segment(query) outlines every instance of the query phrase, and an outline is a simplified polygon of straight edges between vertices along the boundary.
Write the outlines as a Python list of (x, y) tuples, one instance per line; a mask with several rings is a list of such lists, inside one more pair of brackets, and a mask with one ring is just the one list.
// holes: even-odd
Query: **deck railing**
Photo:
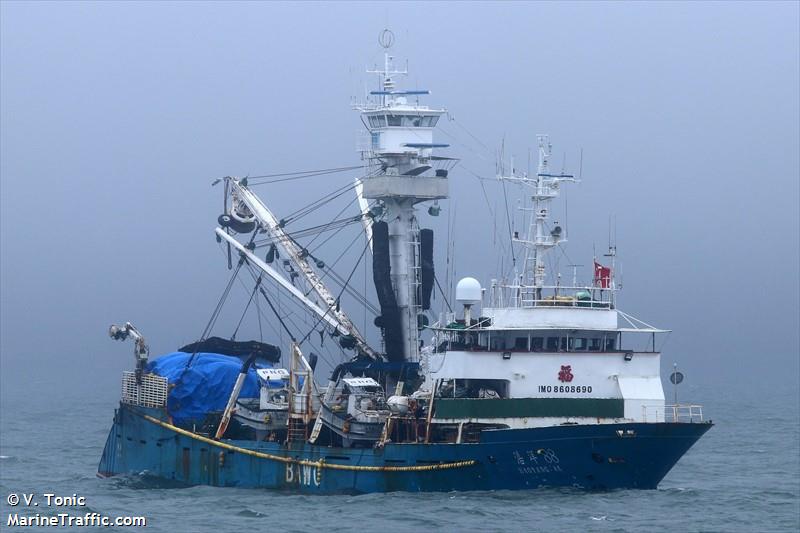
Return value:
[(697, 404), (675, 404), (677, 405), (653, 406), (643, 406), (643, 414), (644, 422), (656, 422), (662, 420), (666, 422), (679, 423), (698, 423), (703, 422), (703, 417), (702, 406)]
[(158, 408), (166, 406), (168, 391), (168, 382), (167, 378), (153, 374), (143, 374), (140, 380), (137, 380), (135, 371), (124, 371), (122, 382), (122, 402), (128, 404), (140, 406)]
[[(616, 289), (577, 285), (573, 286), (563, 285), (552, 285), (537, 287), (529, 286), (499, 285), (493, 287), (490, 293), (489, 306), (524, 308), (547, 307), (576, 307), (594, 309), (614, 309), (614, 293)], [(582, 293), (581, 299), (577, 296)]]

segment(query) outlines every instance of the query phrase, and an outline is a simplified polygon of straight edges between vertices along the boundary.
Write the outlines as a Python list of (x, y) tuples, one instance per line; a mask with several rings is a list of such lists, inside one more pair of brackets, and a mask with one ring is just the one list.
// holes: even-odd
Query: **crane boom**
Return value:
[(238, 193), (240, 200), (244, 202), (281, 251), (284, 257), (289, 259), (298, 269), (300, 274), (311, 289), (324, 304), (318, 307), (326, 309), (325, 314), (332, 316), (339, 325), (354, 339), (359, 350), (372, 358), (379, 359), (379, 354), (370, 347), (351, 319), (339, 308), (337, 300), (324, 284), (321, 279), (306, 260), (302, 250), (297, 244), (284, 230), (280, 222), (261, 200), (236, 178), (227, 177), (232, 189)]
[(232, 245), (242, 256), (246, 257), (248, 261), (278, 283), (311, 311), (332, 327), (336, 329), (342, 334), (350, 334), (346, 327), (337, 321), (335, 317), (321, 308), (308, 298), (297, 288), (288, 281), (278, 272), (236, 240), (218, 227), (215, 231), (218, 236)]

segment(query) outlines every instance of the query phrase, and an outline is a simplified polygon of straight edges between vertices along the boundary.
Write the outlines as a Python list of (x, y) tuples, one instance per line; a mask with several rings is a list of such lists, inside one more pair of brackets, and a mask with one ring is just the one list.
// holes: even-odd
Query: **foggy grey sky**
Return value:
[[(0, 355), (2, 388), (17, 386), (42, 365), (117, 386), (119, 371), (132, 365), (131, 347), (113, 343), (105, 336), (108, 324), (130, 320), (146, 333), (154, 355), (169, 352), (199, 335), (230, 274), (212, 234), (221, 205), (221, 190), (209, 186), (215, 177), (359, 165), (354, 143), (361, 124), (349, 101), (375, 81), (362, 71), (382, 58), (375, 37), (387, 25), (397, 33), (396, 57), (409, 63), (407, 86), (431, 89), (427, 104), (446, 107), (456, 120), (444, 123), (436, 139), (453, 145), (446, 153), (463, 159), (451, 173), (451, 199), (437, 221), (422, 213), (423, 224), (437, 228), (437, 270), (444, 273), (444, 228), (455, 211), (456, 275), (475, 275), (486, 285), (495, 272), (492, 221), (476, 175), (494, 177), (494, 155), (503, 139), (522, 167), (538, 133), (550, 133), (559, 167), (563, 151), (573, 171), (584, 148), (583, 183), (568, 187), (570, 240), (566, 250), (572, 260), (590, 266), (593, 244), (601, 254), (606, 246), (608, 215), (616, 215), (618, 249), (624, 281), (619, 308), (673, 332), (664, 350), (664, 365), (678, 360), (696, 383), (747, 383), (754, 379), (797, 380), (798, 371), (798, 200), (800, 125), (798, 3), (507, 4), (405, 3), (370, 4), (56, 3), (0, 3), (0, 93), (1, 259)], [(353, 178), (335, 175), (257, 191), (278, 212), (304, 204)], [(484, 183), (492, 206), (501, 198), (496, 183)], [(235, 323), (243, 306), (232, 303), (225, 320)], [(352, 232), (333, 244), (330, 253), (350, 242)]]

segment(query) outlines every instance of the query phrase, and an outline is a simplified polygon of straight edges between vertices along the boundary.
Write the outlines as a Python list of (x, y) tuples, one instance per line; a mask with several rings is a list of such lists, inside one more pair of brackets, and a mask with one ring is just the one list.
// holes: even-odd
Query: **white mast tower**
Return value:
[[(363, 198), (381, 203), (383, 207), (382, 219), (388, 226), (388, 244), (391, 283), (402, 333), (402, 348), (386, 346), (388, 358), (414, 362), (419, 360), (419, 316), (422, 312), (420, 233), (414, 205), (420, 203), (448, 198), (448, 167), (452, 165), (453, 159), (433, 156), (433, 149), (449, 146), (433, 142), (433, 131), (437, 122), (447, 110), (430, 108), (419, 104), (419, 96), (430, 94), (428, 90), (396, 90), (395, 76), (407, 75), (407, 70), (395, 70), (389, 50), (394, 42), (394, 34), (386, 28), (379, 36), (379, 43), (384, 49), (384, 63), (382, 68), (367, 69), (368, 73), (377, 74), (379, 82), (378, 89), (370, 92), (365, 102), (353, 106), (359, 112), (369, 135), (368, 140), (359, 149), (370, 170), (367, 177), (362, 180), (361, 194)], [(437, 207), (431, 207), (431, 214), (437, 214)], [(373, 236), (373, 251), (378, 237)]]

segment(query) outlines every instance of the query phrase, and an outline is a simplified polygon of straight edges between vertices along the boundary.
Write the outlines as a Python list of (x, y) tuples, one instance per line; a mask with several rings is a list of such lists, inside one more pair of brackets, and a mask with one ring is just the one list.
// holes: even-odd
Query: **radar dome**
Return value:
[(480, 302), (482, 298), (482, 289), (479, 281), (471, 277), (461, 278), (456, 287), (456, 300), (463, 304), (470, 305)]

